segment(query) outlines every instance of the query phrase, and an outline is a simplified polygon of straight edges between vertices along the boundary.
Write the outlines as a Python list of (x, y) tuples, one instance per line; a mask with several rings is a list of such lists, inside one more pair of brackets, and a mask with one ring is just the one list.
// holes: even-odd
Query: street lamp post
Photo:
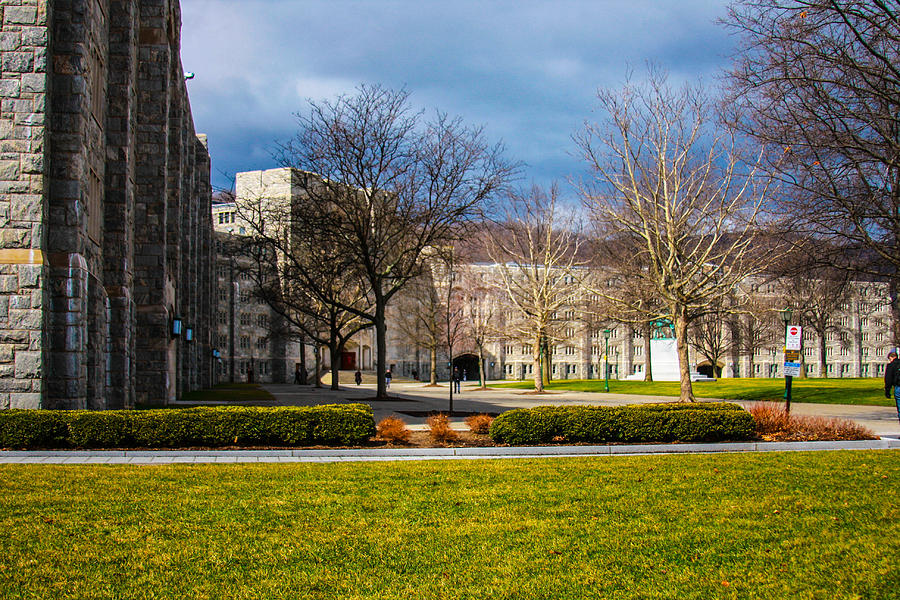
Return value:
[[(793, 377), (785, 372), (785, 412), (789, 414), (790, 410), (792, 381)], [(785, 354), (787, 351), (787, 329), (792, 318), (792, 308), (785, 308), (780, 311), (781, 316), (785, 329)]]
[(604, 355), (605, 369), (605, 392), (610, 392), (609, 385), (609, 340), (611, 332), (609, 329), (605, 329), (603, 333), (605, 342), (605, 351)]

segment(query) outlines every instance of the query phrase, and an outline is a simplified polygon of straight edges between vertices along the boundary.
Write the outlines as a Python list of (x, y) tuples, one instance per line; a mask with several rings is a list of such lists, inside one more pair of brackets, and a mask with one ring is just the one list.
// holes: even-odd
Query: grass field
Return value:
[[(792, 380), (792, 402), (894, 406), (894, 401), (884, 397), (882, 378), (856, 378), (828, 379), (809, 378)], [(720, 379), (714, 382), (694, 382), (693, 387), (695, 395), (702, 397), (742, 400), (768, 400), (783, 401), (785, 379), (740, 378), (736, 379)], [(679, 382), (656, 382), (609, 380), (610, 392), (623, 394), (679, 396)], [(548, 389), (600, 392), (604, 392), (604, 380), (557, 380), (550, 383)], [(533, 389), (533, 381), (516, 381), (492, 386), (525, 389)]]
[(243, 383), (222, 383), (208, 389), (193, 391), (183, 394), (181, 401), (201, 403), (215, 401), (242, 402), (260, 402), (275, 401), (274, 397), (268, 392), (261, 388), (259, 384)]
[(900, 453), (893, 451), (663, 456), (570, 459), (269, 465), (91, 466), (6, 465), (0, 468), (0, 597), (42, 599), (277, 599), (310, 598), (437, 599), (730, 598), (769, 599), (896, 598), (900, 584)]

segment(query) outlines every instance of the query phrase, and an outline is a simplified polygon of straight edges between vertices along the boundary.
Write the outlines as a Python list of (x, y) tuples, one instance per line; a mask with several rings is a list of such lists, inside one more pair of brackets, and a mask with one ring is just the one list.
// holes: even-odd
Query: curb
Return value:
[(174, 450), (48, 451), (0, 451), (0, 464), (135, 464), (289, 462), (330, 462), (520, 458), (578, 457), (671, 454), (702, 454), (717, 453), (900, 449), (900, 439), (882, 438), (878, 440), (823, 442), (759, 442), (691, 444), (645, 444), (623, 445), (509, 447), (332, 449), (310, 450), (211, 450), (187, 451)]

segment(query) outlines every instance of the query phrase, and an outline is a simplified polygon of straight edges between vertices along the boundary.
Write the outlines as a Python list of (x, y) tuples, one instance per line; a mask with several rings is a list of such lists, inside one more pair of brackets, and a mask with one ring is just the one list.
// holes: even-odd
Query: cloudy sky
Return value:
[(596, 111), (596, 90), (600, 87), (620, 87), (630, 66), (641, 75), (648, 60), (667, 68), (673, 81), (701, 79), (707, 86), (716, 86), (718, 72), (727, 65), (734, 41), (715, 21), (725, 13), (726, 0), (478, 0), (183, 0), (182, 60), (185, 70), (197, 74), (188, 84), (197, 131), (209, 134), (214, 185), (229, 188), (235, 172), (278, 166), (270, 155), (276, 142), (290, 136), (296, 129), (294, 114), (305, 109), (308, 99), (318, 100), (352, 92), (359, 83), (380, 83), (393, 88), (407, 87), (415, 107), (442, 110), (484, 126), (490, 140), (505, 142), (510, 158), (526, 163), (525, 178), (544, 185), (582, 175), (584, 168), (574, 152), (571, 136), (585, 121), (603, 119)]

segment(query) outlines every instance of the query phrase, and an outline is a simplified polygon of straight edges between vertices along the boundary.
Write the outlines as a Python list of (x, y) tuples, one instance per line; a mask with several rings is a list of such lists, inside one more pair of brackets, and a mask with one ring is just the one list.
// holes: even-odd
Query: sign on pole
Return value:
[(784, 362), (784, 375), (792, 377), (799, 377), (801, 369), (801, 363), (797, 362)]
[(785, 346), (787, 350), (800, 350), (802, 341), (802, 327), (795, 325), (788, 325), (786, 331), (786, 342)]

